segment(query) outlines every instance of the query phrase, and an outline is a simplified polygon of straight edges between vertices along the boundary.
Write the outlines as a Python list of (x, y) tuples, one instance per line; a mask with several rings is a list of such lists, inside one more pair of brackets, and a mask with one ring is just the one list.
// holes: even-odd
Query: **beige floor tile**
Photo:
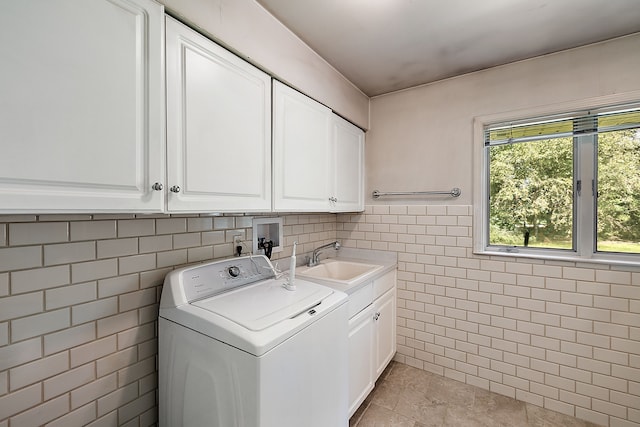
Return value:
[(394, 410), (399, 401), (400, 397), (400, 391), (405, 389), (400, 389), (394, 384), (387, 382), (380, 382), (374, 389), (370, 395), (371, 402), (379, 406), (390, 410)]
[(439, 401), (444, 403), (450, 407), (458, 407), (462, 410), (473, 407), (475, 402), (475, 394), (476, 388), (472, 386), (453, 380), (447, 378), (434, 376), (430, 383), (425, 395), (429, 397), (429, 399)]
[(392, 362), (383, 373), (372, 392), (350, 420), (349, 427), (392, 427), (396, 426), (421, 427), (598, 427), (594, 424), (558, 413), (440, 376), (397, 362)]
[(529, 426), (530, 427), (598, 427), (597, 425), (587, 421), (582, 420), (559, 413), (547, 410), (531, 404), (526, 404), (526, 408)]
[(396, 362), (391, 362), (391, 368), (383, 378), (384, 373), (377, 382), (377, 384), (383, 383), (388, 384), (400, 390), (408, 388), (425, 392), (433, 376), (433, 374)]
[(415, 421), (409, 418), (395, 412), (378, 406), (374, 404), (369, 405), (369, 406), (360, 420), (357, 424), (358, 427), (415, 427)]
[(478, 419), (487, 419), (492, 421), (494, 426), (523, 426), (527, 427), (527, 415), (525, 403), (517, 400), (481, 389), (476, 388), (475, 403), (472, 410)]
[(401, 393), (399, 401), (395, 409), (395, 412), (426, 425), (430, 427), (439, 427), (443, 425), (448, 406), (446, 402), (435, 398), (431, 398), (424, 394), (407, 389)]

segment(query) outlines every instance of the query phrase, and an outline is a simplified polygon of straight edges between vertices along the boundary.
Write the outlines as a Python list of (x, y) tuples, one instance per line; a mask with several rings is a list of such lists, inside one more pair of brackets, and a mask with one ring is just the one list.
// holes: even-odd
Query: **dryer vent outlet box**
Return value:
[(282, 218), (253, 218), (253, 246), (255, 254), (264, 254), (264, 250), (258, 247), (259, 239), (264, 238), (264, 241), (272, 241), (273, 245), (272, 252), (282, 252), (284, 244), (283, 233), (283, 222)]

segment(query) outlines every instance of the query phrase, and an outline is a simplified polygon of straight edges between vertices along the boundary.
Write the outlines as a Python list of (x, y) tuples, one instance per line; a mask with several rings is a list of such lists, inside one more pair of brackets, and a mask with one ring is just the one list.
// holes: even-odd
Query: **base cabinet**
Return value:
[(351, 417), (373, 389), (376, 381), (395, 355), (396, 349), (396, 340), (395, 336), (396, 324), (396, 271), (393, 271), (366, 285), (372, 287), (373, 298), (366, 307), (350, 318), (349, 323), (349, 417)]
[(388, 291), (374, 302), (374, 312), (373, 316), (374, 322), (374, 338), (375, 360), (374, 364), (375, 376), (375, 381), (380, 376), (395, 354), (396, 350), (396, 338), (395, 334), (396, 314), (396, 287)]
[(370, 305), (349, 320), (349, 416), (351, 416), (357, 409), (374, 387), (374, 380), (371, 374), (374, 368), (374, 355), (371, 350), (374, 333), (374, 305)]

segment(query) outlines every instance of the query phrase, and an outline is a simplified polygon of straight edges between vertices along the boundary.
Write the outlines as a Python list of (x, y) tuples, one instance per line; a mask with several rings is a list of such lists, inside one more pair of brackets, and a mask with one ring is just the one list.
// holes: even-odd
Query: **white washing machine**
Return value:
[(348, 423), (348, 318), (345, 293), (296, 278), (296, 290), (287, 290), (284, 286), (285, 279), (277, 279), (270, 262), (265, 256), (252, 256), (206, 263), (173, 271), (166, 276), (161, 298), (159, 326), (159, 425), (165, 427), (345, 427)]

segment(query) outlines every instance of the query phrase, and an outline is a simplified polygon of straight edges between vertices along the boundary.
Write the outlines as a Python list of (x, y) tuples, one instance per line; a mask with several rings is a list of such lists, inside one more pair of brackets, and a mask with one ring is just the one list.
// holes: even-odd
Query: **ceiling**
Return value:
[(640, 0), (342, 0), (256, 0), (368, 96), (374, 96), (487, 68), (605, 40), (640, 31)]

